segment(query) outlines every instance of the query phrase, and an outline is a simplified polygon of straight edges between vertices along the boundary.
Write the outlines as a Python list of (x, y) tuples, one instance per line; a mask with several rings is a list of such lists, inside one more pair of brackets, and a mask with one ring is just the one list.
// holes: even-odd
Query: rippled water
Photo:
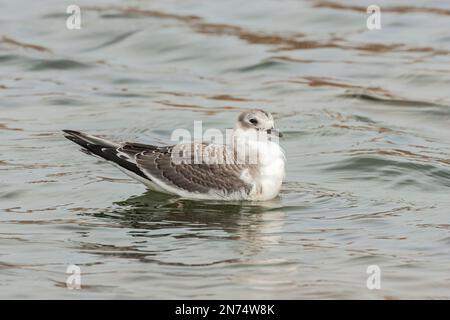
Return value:
[[(71, 31), (65, 28), (67, 1), (2, 1), (0, 10), (0, 298), (238, 298), (450, 298), (450, 198), (450, 5), (448, 1), (377, 1), (382, 9), (382, 30), (367, 31), (365, 7), (373, 1), (191, 1), (79, 1), (82, 11), (82, 29)], [(279, 199), (266, 203), (217, 203), (189, 201), (150, 193), (110, 165), (83, 154), (60, 134), (60, 129), (77, 129), (115, 139), (157, 143), (169, 142), (172, 127), (193, 129), (193, 121), (202, 119), (207, 127), (230, 128), (240, 110), (258, 106), (274, 113), (278, 125), (286, 134), (282, 143), (287, 155), (287, 177)], [(81, 266), (82, 290), (66, 289), (66, 267), (71, 264)], [(366, 267), (377, 264), (381, 270), (381, 290), (366, 289)]]

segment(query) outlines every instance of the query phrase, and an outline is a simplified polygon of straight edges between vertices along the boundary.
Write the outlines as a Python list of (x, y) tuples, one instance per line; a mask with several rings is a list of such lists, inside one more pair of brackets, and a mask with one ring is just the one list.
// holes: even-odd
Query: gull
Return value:
[(252, 109), (241, 112), (231, 133), (231, 139), (223, 144), (209, 142), (183, 142), (170, 146), (159, 146), (128, 142), (120, 143), (113, 142), (77, 131), (69, 130), (63, 130), (66, 138), (81, 146), (85, 153), (99, 157), (115, 165), (131, 177), (146, 185), (149, 190), (170, 194), (189, 199), (206, 200), (235, 200), (264, 201), (274, 199), (279, 193), (285, 174), (285, 154), (278, 142), (281, 133), (274, 128), (274, 120), (272, 114), (260, 109)]

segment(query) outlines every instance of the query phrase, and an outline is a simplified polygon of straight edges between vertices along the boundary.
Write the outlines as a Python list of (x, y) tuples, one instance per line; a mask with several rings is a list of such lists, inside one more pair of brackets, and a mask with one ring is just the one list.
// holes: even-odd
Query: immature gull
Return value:
[(177, 195), (184, 198), (197, 199), (232, 200), (252, 200), (261, 201), (273, 199), (278, 195), (285, 173), (285, 159), (283, 150), (278, 143), (278, 139), (281, 135), (274, 127), (274, 121), (271, 114), (259, 109), (252, 109), (241, 113), (235, 126), (231, 133), (231, 139), (223, 144), (192, 141), (184, 142), (171, 146), (158, 146), (135, 143), (116, 143), (97, 137), (71, 130), (63, 130), (66, 138), (80, 145), (86, 153), (100, 157), (116, 165), (131, 177), (143, 183), (150, 189), (155, 191)]

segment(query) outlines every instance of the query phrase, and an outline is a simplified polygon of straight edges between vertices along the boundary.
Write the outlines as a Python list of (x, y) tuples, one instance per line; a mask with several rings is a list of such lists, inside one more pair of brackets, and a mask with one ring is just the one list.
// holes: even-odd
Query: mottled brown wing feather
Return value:
[[(184, 146), (193, 148), (190, 157), (179, 163), (173, 160), (172, 155), (173, 147), (157, 148), (140, 152), (135, 157), (137, 165), (150, 179), (155, 178), (169, 185), (191, 192), (206, 193), (213, 190), (225, 193), (229, 193), (243, 191), (248, 193), (251, 189), (252, 185), (243, 181), (240, 177), (243, 170), (249, 168), (249, 166), (239, 165), (232, 163), (217, 163), (217, 156), (220, 157), (225, 157), (226, 150), (224, 146), (217, 145), (216, 147), (210, 145), (196, 144), (190, 144)], [(208, 154), (214, 154), (216, 158), (204, 157), (202, 163), (195, 163), (194, 159), (195, 155), (205, 151), (206, 147)]]

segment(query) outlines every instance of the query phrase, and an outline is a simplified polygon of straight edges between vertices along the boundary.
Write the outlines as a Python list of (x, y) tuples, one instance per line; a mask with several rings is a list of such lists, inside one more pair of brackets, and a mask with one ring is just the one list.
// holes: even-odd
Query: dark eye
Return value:
[(248, 121), (253, 124), (257, 124), (258, 123), (257, 119), (253, 118), (252, 118)]

